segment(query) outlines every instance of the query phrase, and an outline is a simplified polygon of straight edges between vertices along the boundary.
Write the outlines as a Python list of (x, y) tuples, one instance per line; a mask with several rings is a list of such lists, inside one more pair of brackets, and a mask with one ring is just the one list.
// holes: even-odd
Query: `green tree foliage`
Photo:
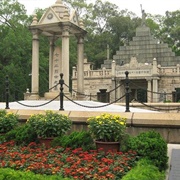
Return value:
[(118, 49), (119, 45), (127, 45), (129, 41), (131, 41), (133, 36), (135, 36), (135, 33), (136, 27), (140, 25), (140, 19), (136, 17), (134, 17), (128, 14), (123, 14), (125, 13), (118, 15), (120, 16), (112, 17), (109, 21), (109, 27), (111, 31), (112, 36), (112, 40), (111, 47), (113, 51), (112, 53), (115, 54), (116, 50)]
[[(20, 99), (23, 98), (22, 93), (26, 91), (28, 81), (27, 80), (28, 74), (30, 70), (30, 65), (31, 43), (29, 43), (31, 38), (30, 33), (26, 26), (27, 21), (27, 17), (26, 12), (23, 5), (14, 0), (3, 0), (0, 5), (0, 48), (0, 77), (1, 83), (2, 81), (2, 86), (0, 86), (0, 89), (2, 93), (0, 97), (0, 101), (4, 101), (4, 92), (5, 86), (4, 88), (3, 83), (5, 80), (5, 76), (8, 75), (10, 83), (10, 100), (16, 99), (15, 97)], [(20, 93), (22, 95), (17, 95)]]
[(88, 10), (91, 5), (88, 4), (86, 0), (65, 0), (62, 2), (66, 2), (67, 6), (68, 6), (72, 9), (74, 9), (77, 13), (77, 15), (81, 17), (87, 14)]
[[(0, 70), (1, 68), (0, 75), (0, 79), (2, 83), (2, 86), (0, 86), (1, 93), (0, 96), (0, 101), (5, 101), (5, 85), (4, 87), (5, 76), (8, 75), (10, 84), (9, 90), (10, 94), (10, 101), (19, 100), (24, 98), (23, 94), (27, 88), (31, 88), (31, 76), (32, 50), (32, 35), (28, 28), (32, 21), (32, 16), (27, 16), (23, 5), (14, 0), (4, 0), (0, 6), (1, 9), (0, 14), (0, 39), (1, 37), (0, 46)], [(48, 90), (48, 55), (49, 51), (48, 46), (49, 43), (47, 37), (40, 36), (40, 91), (41, 95)], [(40, 9), (36, 11), (39, 19), (41, 17), (44, 11)]]
[(180, 10), (176, 10), (178, 11), (168, 12), (167, 10), (166, 15), (164, 19), (163, 24), (163, 25), (162, 29), (160, 33), (162, 41), (169, 44), (170, 48), (171, 46), (172, 48), (176, 54), (176, 55), (180, 55)]
[[(1, 0), (0, 7), (0, 80), (1, 84), (0, 89), (0, 101), (4, 101), (4, 93), (5, 89), (3, 84), (5, 80), (5, 76), (9, 75), (11, 86), (10, 84), (11, 100), (18, 99), (18, 100), (23, 99), (23, 94), (26, 90), (26, 88), (31, 88), (31, 75), (32, 53), (32, 35), (28, 28), (32, 21), (33, 17), (26, 14), (25, 7), (16, 0)], [(114, 4), (107, 1), (96, 0), (96, 3), (88, 3), (88, 0), (63, 0), (70, 9), (73, 8), (84, 22), (85, 27), (88, 33), (85, 39), (85, 51), (88, 61), (92, 61), (94, 64), (94, 68), (100, 68), (103, 61), (107, 59), (107, 44), (109, 44), (110, 50), (110, 60), (119, 48), (119, 46), (127, 44), (135, 34), (135, 28), (141, 24), (141, 19), (137, 17), (134, 13), (127, 10), (128, 9), (122, 10)], [(166, 12), (166, 16), (155, 15), (147, 14), (146, 24), (150, 27), (152, 33), (155, 37), (164, 42), (169, 44), (177, 55), (180, 55), (180, 42), (179, 38), (180, 32), (180, 10), (172, 12)], [(49, 55), (49, 42), (48, 37), (40, 36), (40, 53), (39, 57), (40, 67), (40, 76), (39, 74), (40, 82), (40, 91), (41, 95), (48, 91)], [(70, 78), (71, 80), (72, 68), (77, 62), (77, 41), (76, 37), (71, 37), (70, 42)], [(46, 9), (36, 9), (35, 11), (39, 20)], [(61, 45), (61, 40), (59, 40), (55, 43)]]
[(27, 17), (25, 7), (16, 0), (1, 0), (0, 7), (0, 24), (3, 24), (11, 28), (15, 31), (17, 26), (21, 23), (25, 21)]

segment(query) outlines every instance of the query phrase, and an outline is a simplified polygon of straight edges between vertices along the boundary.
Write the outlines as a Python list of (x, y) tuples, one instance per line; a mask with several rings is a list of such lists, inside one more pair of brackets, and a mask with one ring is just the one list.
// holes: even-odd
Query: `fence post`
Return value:
[(126, 96), (126, 108), (125, 112), (130, 112), (129, 107), (129, 80), (128, 76), (129, 72), (127, 70), (125, 73), (126, 77), (125, 82)]
[(10, 109), (9, 106), (9, 79), (7, 74), (6, 76), (6, 82), (5, 80), (6, 88), (6, 108), (4, 109)]
[(60, 109), (58, 110), (64, 110), (63, 105), (63, 95), (64, 97), (63, 88), (64, 81), (63, 78), (63, 73), (61, 73), (60, 76), (59, 85), (60, 83)]

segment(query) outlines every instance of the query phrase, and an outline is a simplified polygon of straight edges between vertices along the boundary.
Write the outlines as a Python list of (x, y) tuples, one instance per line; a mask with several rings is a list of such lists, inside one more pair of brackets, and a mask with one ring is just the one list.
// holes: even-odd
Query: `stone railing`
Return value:
[[(112, 75), (112, 70), (110, 69), (101, 69), (97, 70), (88, 70), (84, 71), (84, 77), (86, 78), (90, 77), (94, 78), (99, 77), (111, 77)], [(153, 69), (147, 69), (141, 68), (143, 69), (128, 69), (129, 75), (129, 77), (151, 77), (153, 73)], [(177, 64), (177, 66), (169, 67), (162, 67), (158, 66), (157, 71), (158, 74), (165, 75), (176, 75), (180, 74), (180, 68)], [(122, 70), (116, 69), (115, 73), (116, 75), (116, 77), (125, 77), (125, 73), (126, 69), (120, 69)], [(77, 71), (73, 71), (73, 78), (77, 78)]]
[[(141, 70), (128, 70), (129, 74), (129, 77), (135, 76), (136, 77), (143, 77), (152, 76), (152, 69), (143, 69)], [(124, 77), (125, 75), (125, 70), (116, 70), (116, 77)]]
[[(91, 77), (96, 78), (94, 77), (99, 77), (97, 78), (102, 77), (111, 77), (112, 72), (111, 74), (111, 69), (102, 69), (100, 70), (92, 70), (84, 71), (84, 78)], [(77, 78), (77, 71), (74, 71), (73, 74), (73, 78)]]
[(159, 67), (159, 73), (162, 75), (173, 75), (171, 74), (175, 75), (178, 74), (176, 75), (180, 74), (180, 68), (177, 64), (177, 66), (171, 67)]

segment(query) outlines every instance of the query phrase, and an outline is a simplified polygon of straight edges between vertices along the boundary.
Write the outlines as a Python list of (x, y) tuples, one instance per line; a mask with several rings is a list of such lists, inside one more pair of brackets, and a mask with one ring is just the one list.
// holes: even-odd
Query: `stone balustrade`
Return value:
[[(111, 69), (107, 69), (103, 68), (105, 69), (94, 70), (90, 70), (84, 71), (84, 77), (87, 78), (87, 77), (91, 78), (98, 77), (98, 78), (103, 77), (111, 77), (112, 75), (112, 71)], [(147, 69), (141, 68), (143, 69), (132, 69), (128, 70), (129, 74), (129, 77), (151, 77), (153, 73), (152, 70), (153, 69)], [(179, 75), (180, 73), (180, 68), (177, 64), (177, 66), (169, 67), (158, 67), (157, 69), (157, 73), (160, 75)], [(116, 77), (125, 77), (125, 73), (126, 69), (121, 69), (123, 70), (117, 70), (115, 71)], [(77, 71), (74, 71), (73, 74), (73, 78), (77, 78)]]
[[(98, 77), (96, 78), (105, 77), (111, 77), (111, 70), (107, 69), (103, 69), (99, 70), (90, 70), (84, 71), (84, 78), (88, 78), (87, 77), (91, 78), (95, 78)], [(77, 78), (77, 71), (74, 71), (73, 76), (73, 78)]]
[[(152, 69), (142, 69), (134, 70), (136, 69), (132, 70), (128, 70), (129, 73), (129, 77), (133, 76), (138, 77), (136, 76), (143, 77), (151, 77), (152, 75)], [(117, 71), (116, 72), (116, 77), (125, 77), (125, 70), (119, 70)]]
[(179, 75), (180, 73), (180, 69), (178, 65), (177, 66), (169, 67), (159, 67), (159, 73), (162, 75), (177, 75), (175, 74)]

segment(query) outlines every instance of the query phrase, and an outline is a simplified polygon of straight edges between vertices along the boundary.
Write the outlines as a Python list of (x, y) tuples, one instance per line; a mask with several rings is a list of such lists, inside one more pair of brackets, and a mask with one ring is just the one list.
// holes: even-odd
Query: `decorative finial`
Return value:
[(64, 13), (63, 20), (68, 21), (69, 20), (69, 16), (68, 9), (65, 9)]
[(62, 0), (57, 0), (55, 4), (62, 4)]
[(32, 25), (36, 25), (38, 23), (37, 14), (34, 14), (32, 23), (30, 24)]
[(80, 19), (79, 21), (79, 25), (83, 30), (84, 28), (84, 24), (82, 19)]

